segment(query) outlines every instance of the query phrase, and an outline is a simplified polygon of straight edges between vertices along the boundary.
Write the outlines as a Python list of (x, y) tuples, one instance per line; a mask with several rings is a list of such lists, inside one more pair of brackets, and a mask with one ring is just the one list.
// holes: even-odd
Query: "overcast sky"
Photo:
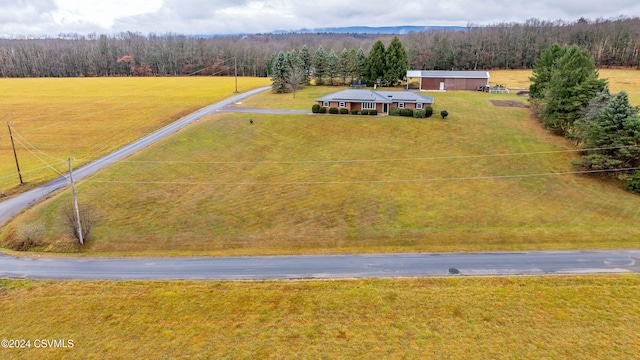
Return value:
[(104, 33), (109, 34), (125, 31), (148, 33), (215, 34), (255, 33), (308, 28), (339, 27), (347, 26), (448, 25), (464, 26), (471, 23), (484, 25), (501, 22), (523, 22), (528, 19), (575, 21), (581, 17), (593, 20), (600, 18), (608, 19), (620, 16), (633, 17), (640, 16), (640, 0), (477, 0), (472, 1), (454, 0), (402, 0), (393, 2), (388, 0), (331, 0), (313, 1), (291, 0), (0, 0), (0, 36), (20, 36), (57, 35), (61, 33)]

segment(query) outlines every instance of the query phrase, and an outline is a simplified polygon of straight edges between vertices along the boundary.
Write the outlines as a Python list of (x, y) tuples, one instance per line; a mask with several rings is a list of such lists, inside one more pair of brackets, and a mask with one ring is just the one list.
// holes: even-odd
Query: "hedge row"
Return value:
[[(349, 114), (349, 110), (345, 108), (338, 108), (332, 107), (328, 109), (317, 104), (312, 105), (312, 113), (327, 113), (327, 110), (331, 114)], [(350, 113), (353, 115), (359, 115), (357, 114), (366, 115), (377, 115), (377, 110), (365, 110), (359, 111), (353, 108)]]
[(420, 118), (427, 118), (433, 116), (433, 108), (430, 106), (428, 106), (423, 109), (415, 109), (417, 110), (409, 109), (402, 109), (395, 107), (391, 108), (388, 115), (397, 116), (402, 116)]

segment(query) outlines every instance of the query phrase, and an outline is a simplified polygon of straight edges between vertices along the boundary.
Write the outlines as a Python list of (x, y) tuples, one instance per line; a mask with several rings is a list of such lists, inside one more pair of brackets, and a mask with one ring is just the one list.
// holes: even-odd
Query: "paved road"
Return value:
[[(74, 180), (80, 180), (95, 173), (99, 170), (116, 162), (174, 133), (202, 117), (219, 111), (253, 95), (270, 89), (270, 86), (266, 86), (234, 96), (201, 109), (180, 119), (173, 123), (150, 134), (134, 142), (84, 166), (74, 171)], [(63, 177), (59, 177), (49, 183), (11, 198), (0, 203), (0, 225), (1, 225), (22, 210), (31, 206), (40, 201), (48, 195), (58, 190), (69, 186), (69, 182), (67, 178)]]
[(491, 253), (428, 253), (406, 254), (290, 256), (207, 258), (36, 258), (24, 257), (18, 258), (0, 254), (0, 277), (19, 278), (68, 279), (91, 280), (172, 280), (183, 279), (252, 280), (275, 279), (328, 279), (351, 278), (492, 275), (525, 275), (640, 272), (640, 250), (626, 251), (558, 251)]

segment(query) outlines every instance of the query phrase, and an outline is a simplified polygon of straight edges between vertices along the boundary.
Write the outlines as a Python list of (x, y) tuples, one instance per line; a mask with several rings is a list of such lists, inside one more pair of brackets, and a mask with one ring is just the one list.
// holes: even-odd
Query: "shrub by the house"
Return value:
[(339, 112), (338, 108), (332, 107), (330, 108), (329, 109), (329, 113), (332, 114), (338, 114)]
[(358, 114), (358, 110), (356, 109), (352, 109), (351, 112), (352, 115), (356, 115)]
[(369, 114), (369, 110), (362, 110), (361, 113), (361, 115), (367, 115)]
[(389, 115), (392, 116), (400, 116), (401, 109), (397, 107), (391, 107), (389, 110)]
[(377, 110), (369, 110), (368, 115), (377, 115)]
[(413, 109), (403, 109), (400, 111), (400, 115), (402, 116), (411, 117), (413, 116)]
[(340, 114), (348, 114), (349, 112), (350, 111), (346, 108), (340, 108)]
[(432, 116), (433, 114), (433, 108), (430, 106), (426, 106), (424, 109), (425, 113), (425, 117), (427, 117), (427, 118)]
[(640, 193), (640, 171), (636, 171), (634, 175), (627, 181), (625, 186), (627, 190), (638, 193)]
[(312, 113), (319, 113), (320, 111), (320, 105), (318, 104), (314, 104), (312, 107)]
[(424, 118), (426, 117), (426, 113), (425, 110), (415, 110), (413, 113), (413, 117), (416, 118)]
[(323, 114), (327, 112), (327, 108), (325, 107), (320, 107), (319, 112), (320, 113), (322, 113)]

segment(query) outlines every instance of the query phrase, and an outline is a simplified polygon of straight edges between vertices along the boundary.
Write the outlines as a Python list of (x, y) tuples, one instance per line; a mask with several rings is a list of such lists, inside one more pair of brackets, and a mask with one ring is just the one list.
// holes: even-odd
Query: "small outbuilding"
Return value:
[(329, 94), (321, 98), (317, 99), (319, 105), (326, 108), (345, 108), (350, 111), (355, 110), (359, 111), (366, 110), (375, 110), (380, 114), (388, 114), (390, 108), (396, 107), (402, 109), (409, 109), (420, 110), (435, 103), (433, 97), (420, 94), (410, 91), (382, 91), (366, 90), (348, 89), (341, 91)]
[(476, 90), (481, 87), (489, 86), (490, 73), (486, 71), (454, 71), (426, 70), (411, 70), (406, 73), (407, 83), (407, 89), (409, 89), (410, 79), (419, 79), (419, 90), (424, 91), (438, 91), (461, 90)]

